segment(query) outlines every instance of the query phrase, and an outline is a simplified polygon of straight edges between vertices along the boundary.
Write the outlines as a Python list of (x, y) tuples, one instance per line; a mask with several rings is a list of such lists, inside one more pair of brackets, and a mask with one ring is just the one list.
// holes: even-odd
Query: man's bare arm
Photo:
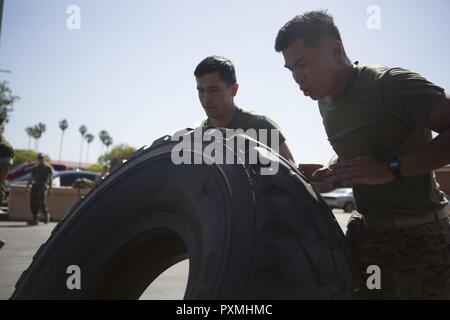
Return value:
[[(413, 176), (427, 173), (450, 163), (450, 96), (443, 94), (432, 112), (428, 121), (425, 125), (429, 129), (438, 133), (438, 135), (421, 149), (398, 157), (401, 165), (401, 172), (402, 176)], [(396, 178), (388, 166), (388, 162), (367, 157), (359, 157), (353, 160), (344, 161), (331, 166), (334, 180), (342, 180), (350, 184), (364, 184), (377, 185), (387, 183), (392, 181)]]
[(412, 176), (426, 173), (446, 165), (450, 163), (450, 96), (447, 94), (443, 94), (437, 105), (433, 110), (426, 127), (433, 131), (438, 133), (438, 136), (436, 137), (423, 148), (419, 150), (399, 157), (401, 165), (401, 174), (404, 176)]

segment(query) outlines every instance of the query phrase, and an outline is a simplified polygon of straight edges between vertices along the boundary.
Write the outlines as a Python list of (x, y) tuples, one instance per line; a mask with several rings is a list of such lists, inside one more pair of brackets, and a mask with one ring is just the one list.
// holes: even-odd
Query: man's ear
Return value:
[(239, 86), (239, 85), (237, 82), (235, 83), (231, 86), (232, 95), (233, 97), (236, 96)]
[(344, 57), (344, 50), (342, 42), (338, 40), (331, 40), (329, 43), (330, 48), (332, 52), (333, 57), (336, 58), (341, 58), (343, 55)]

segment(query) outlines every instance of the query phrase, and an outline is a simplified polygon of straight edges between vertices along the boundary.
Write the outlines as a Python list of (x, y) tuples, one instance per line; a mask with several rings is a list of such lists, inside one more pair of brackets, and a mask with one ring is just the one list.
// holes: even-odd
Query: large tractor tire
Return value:
[[(307, 181), (284, 159), (265, 147), (259, 147), (260, 157), (268, 157), (279, 162), (278, 174), (261, 176), (257, 165), (237, 164), (187, 164), (175, 165), (171, 160), (171, 152), (176, 143), (168, 135), (155, 141), (151, 147), (138, 150), (132, 158), (111, 174), (73, 207), (67, 217), (56, 226), (47, 242), (36, 253), (31, 264), (18, 281), (12, 299), (137, 299), (160, 274), (179, 261), (189, 258), (189, 274), (184, 299), (346, 299), (352, 296), (352, 271), (344, 236), (331, 211)], [(79, 266), (80, 288), (69, 288), (67, 284), (70, 274), (67, 269), (72, 265)]]

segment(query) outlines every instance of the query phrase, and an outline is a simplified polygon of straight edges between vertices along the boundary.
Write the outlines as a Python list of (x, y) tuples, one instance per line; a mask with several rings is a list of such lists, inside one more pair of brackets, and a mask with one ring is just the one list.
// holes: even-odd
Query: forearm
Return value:
[(413, 176), (423, 174), (442, 167), (450, 163), (450, 129), (447, 129), (438, 135), (423, 148), (415, 152), (403, 155), (398, 158), (401, 164), (401, 174), (404, 176)]

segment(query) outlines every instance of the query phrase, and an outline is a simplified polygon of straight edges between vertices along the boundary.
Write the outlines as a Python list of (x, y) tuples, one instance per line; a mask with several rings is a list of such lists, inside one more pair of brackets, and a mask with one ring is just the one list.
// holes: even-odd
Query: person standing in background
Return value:
[(46, 198), (47, 194), (51, 192), (52, 185), (52, 181), (53, 169), (48, 163), (44, 162), (44, 157), (40, 152), (37, 157), (39, 163), (34, 167), (33, 167), (31, 175), (26, 187), (27, 192), (29, 189), (30, 185), (32, 185), (30, 198), (30, 203), (31, 211), (33, 216), (33, 220), (28, 224), (33, 225), (39, 225), (39, 220), (38, 214), (40, 210), (44, 216), (44, 223), (48, 223), (50, 220), (50, 216), (47, 209), (46, 204)]
[[(4, 182), (9, 170), (13, 163), (14, 154), (14, 150), (13, 148), (3, 136), (5, 122), (1, 120), (0, 125), (0, 204), (2, 204), (4, 200), (5, 193), (5, 189)], [(0, 239), (0, 249), (5, 245), (5, 241)], [(0, 213), (5, 213), (1, 210), (0, 208)]]

